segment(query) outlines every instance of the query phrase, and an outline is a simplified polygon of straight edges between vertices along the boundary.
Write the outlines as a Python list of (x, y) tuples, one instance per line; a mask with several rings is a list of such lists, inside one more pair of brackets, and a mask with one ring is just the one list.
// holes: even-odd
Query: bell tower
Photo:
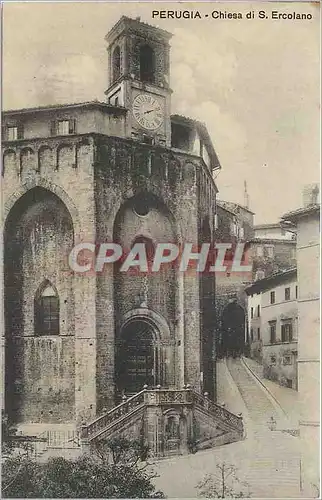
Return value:
[(166, 146), (170, 146), (171, 140), (170, 107), (170, 97), (172, 92), (169, 85), (169, 58), (170, 48), (169, 41), (172, 35), (164, 30), (154, 27), (140, 21), (140, 18), (133, 19), (123, 16), (114, 26), (105, 38), (108, 44), (108, 80), (109, 86), (105, 93), (110, 104), (124, 107), (128, 109), (126, 124), (126, 136), (137, 141)]

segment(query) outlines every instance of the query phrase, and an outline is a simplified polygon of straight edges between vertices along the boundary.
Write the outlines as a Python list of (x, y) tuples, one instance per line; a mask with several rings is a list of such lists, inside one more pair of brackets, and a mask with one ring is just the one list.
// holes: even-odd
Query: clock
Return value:
[(158, 99), (151, 95), (147, 94), (138, 94), (134, 99), (132, 105), (132, 112), (135, 119), (141, 127), (147, 130), (151, 131), (156, 130), (160, 127), (163, 122), (164, 113), (162, 104)]

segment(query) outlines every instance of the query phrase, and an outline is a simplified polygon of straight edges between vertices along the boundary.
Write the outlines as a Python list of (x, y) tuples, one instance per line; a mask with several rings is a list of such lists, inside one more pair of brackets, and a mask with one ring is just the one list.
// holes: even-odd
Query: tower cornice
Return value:
[(109, 32), (105, 37), (105, 40), (110, 44), (114, 42), (122, 33), (129, 33), (134, 34), (138, 36), (144, 36), (148, 35), (150, 39), (152, 39), (156, 42), (168, 42), (172, 38), (172, 34), (164, 30), (140, 21), (140, 18), (134, 19), (125, 16), (121, 16), (123, 17), (113, 26)]

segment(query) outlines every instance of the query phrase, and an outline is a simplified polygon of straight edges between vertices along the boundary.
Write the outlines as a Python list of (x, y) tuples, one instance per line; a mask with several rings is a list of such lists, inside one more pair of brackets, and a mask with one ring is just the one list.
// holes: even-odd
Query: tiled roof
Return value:
[(34, 112), (59, 109), (69, 108), (92, 107), (96, 107), (103, 108), (107, 110), (113, 110), (126, 111), (126, 108), (120, 106), (116, 106), (95, 100), (94, 101), (80, 102), (74, 103), (54, 104), (42, 106), (26, 108), (6, 110), (3, 111), (3, 115), (10, 114), (30, 113)]
[(216, 203), (220, 203), (222, 207), (226, 208), (233, 212), (233, 213), (237, 213), (237, 207), (239, 207), (244, 210), (252, 214), (253, 215), (255, 215), (255, 213), (253, 212), (248, 208), (238, 203), (229, 201), (222, 200), (217, 200), (219, 201)]
[(304, 216), (313, 214), (321, 212), (320, 211), (320, 205), (318, 204), (313, 204), (311, 205), (306, 207), (302, 207), (296, 210), (287, 213), (282, 216), (281, 220), (284, 222), (288, 221), (293, 222), (295, 222), (300, 218)]
[(297, 267), (293, 267), (283, 271), (279, 271), (259, 280), (257, 280), (249, 286), (244, 289), (247, 295), (269, 289), (273, 284), (274, 282), (283, 281), (283, 278), (296, 277), (297, 273)]
[(281, 227), (279, 222), (275, 223), (271, 223), (263, 224), (254, 225), (254, 229), (270, 229), (279, 228)]

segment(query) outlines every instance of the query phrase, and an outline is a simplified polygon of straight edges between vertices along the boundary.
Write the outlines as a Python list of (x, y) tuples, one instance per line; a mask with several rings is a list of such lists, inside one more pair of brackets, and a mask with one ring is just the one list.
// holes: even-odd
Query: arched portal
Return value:
[(4, 235), (4, 306), (6, 333), (5, 407), (10, 419), (16, 423), (57, 423), (64, 419), (71, 420), (74, 414), (74, 367), (75, 303), (73, 274), (68, 272), (68, 256), (74, 244), (74, 229), (72, 217), (65, 203), (55, 193), (38, 186), (29, 190), (18, 199), (12, 207), (6, 219)]
[(224, 310), (222, 316), (222, 328), (221, 347), (223, 355), (230, 356), (228, 355), (233, 355), (233, 356), (242, 354), (244, 347), (245, 318), (245, 314), (243, 308), (235, 302), (232, 302), (227, 305)]
[(117, 384), (119, 392), (129, 394), (139, 392), (145, 384), (152, 386), (156, 385), (160, 382), (158, 372), (158, 352), (155, 340), (155, 329), (150, 323), (143, 319), (134, 319), (127, 323), (122, 330), (118, 351), (118, 382)]

